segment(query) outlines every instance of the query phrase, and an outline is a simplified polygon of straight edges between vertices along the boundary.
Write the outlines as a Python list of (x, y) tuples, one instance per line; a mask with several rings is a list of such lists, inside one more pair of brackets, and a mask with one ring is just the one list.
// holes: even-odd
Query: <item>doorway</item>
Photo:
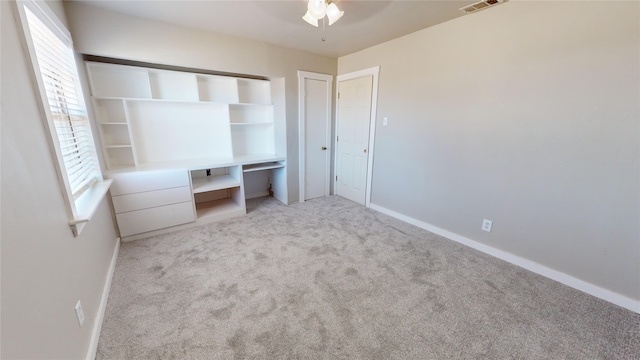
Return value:
[(335, 193), (362, 205), (370, 207), (371, 183), (377, 96), (379, 66), (369, 69), (338, 76), (337, 85), (336, 131), (335, 148)]
[(300, 202), (319, 197), (328, 196), (330, 191), (331, 117), (333, 76), (324, 74), (298, 71), (299, 85), (299, 143), (300, 155), (299, 166)]

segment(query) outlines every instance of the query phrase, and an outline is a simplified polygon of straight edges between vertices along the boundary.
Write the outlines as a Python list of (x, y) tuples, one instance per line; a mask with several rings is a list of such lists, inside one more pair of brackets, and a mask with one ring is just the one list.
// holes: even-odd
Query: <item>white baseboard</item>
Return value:
[(105, 281), (100, 302), (99, 307), (92, 331), (91, 339), (86, 359), (89, 360), (94, 360), (96, 356), (101, 329), (106, 309), (109, 293), (115, 269), (121, 241), (118, 237), (112, 257)]
[(421, 228), (472, 248), (528, 270), (556, 281), (573, 288), (637, 313), (640, 313), (640, 300), (636, 300), (576, 278), (572, 276), (550, 268), (530, 260), (498, 249), (478, 242), (427, 223), (396, 212), (375, 204), (370, 204), (370, 208), (377, 211)]

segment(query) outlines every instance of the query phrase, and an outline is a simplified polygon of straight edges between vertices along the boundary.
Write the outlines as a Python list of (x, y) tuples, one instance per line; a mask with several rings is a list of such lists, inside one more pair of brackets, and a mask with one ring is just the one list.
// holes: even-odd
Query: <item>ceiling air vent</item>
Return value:
[(466, 13), (471, 13), (479, 11), (487, 8), (504, 2), (508, 0), (483, 0), (485, 1), (480, 1), (464, 7), (459, 9), (460, 10)]

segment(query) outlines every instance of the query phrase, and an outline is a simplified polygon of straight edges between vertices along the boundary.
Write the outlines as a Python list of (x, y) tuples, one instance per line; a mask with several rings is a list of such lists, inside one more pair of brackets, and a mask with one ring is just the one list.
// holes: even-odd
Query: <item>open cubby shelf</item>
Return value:
[(216, 217), (221, 217), (227, 215), (231, 213), (243, 213), (245, 210), (243, 206), (231, 198), (225, 198), (223, 199), (215, 200), (199, 203), (196, 204), (196, 210), (197, 218)]

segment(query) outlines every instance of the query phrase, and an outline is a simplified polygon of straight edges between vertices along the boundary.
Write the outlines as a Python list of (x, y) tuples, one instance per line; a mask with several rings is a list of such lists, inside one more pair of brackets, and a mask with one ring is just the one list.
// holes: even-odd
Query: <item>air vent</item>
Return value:
[(460, 10), (466, 13), (471, 13), (479, 11), (487, 8), (507, 1), (508, 0), (483, 0), (485, 1), (480, 1), (470, 5), (464, 7), (459, 9)]

